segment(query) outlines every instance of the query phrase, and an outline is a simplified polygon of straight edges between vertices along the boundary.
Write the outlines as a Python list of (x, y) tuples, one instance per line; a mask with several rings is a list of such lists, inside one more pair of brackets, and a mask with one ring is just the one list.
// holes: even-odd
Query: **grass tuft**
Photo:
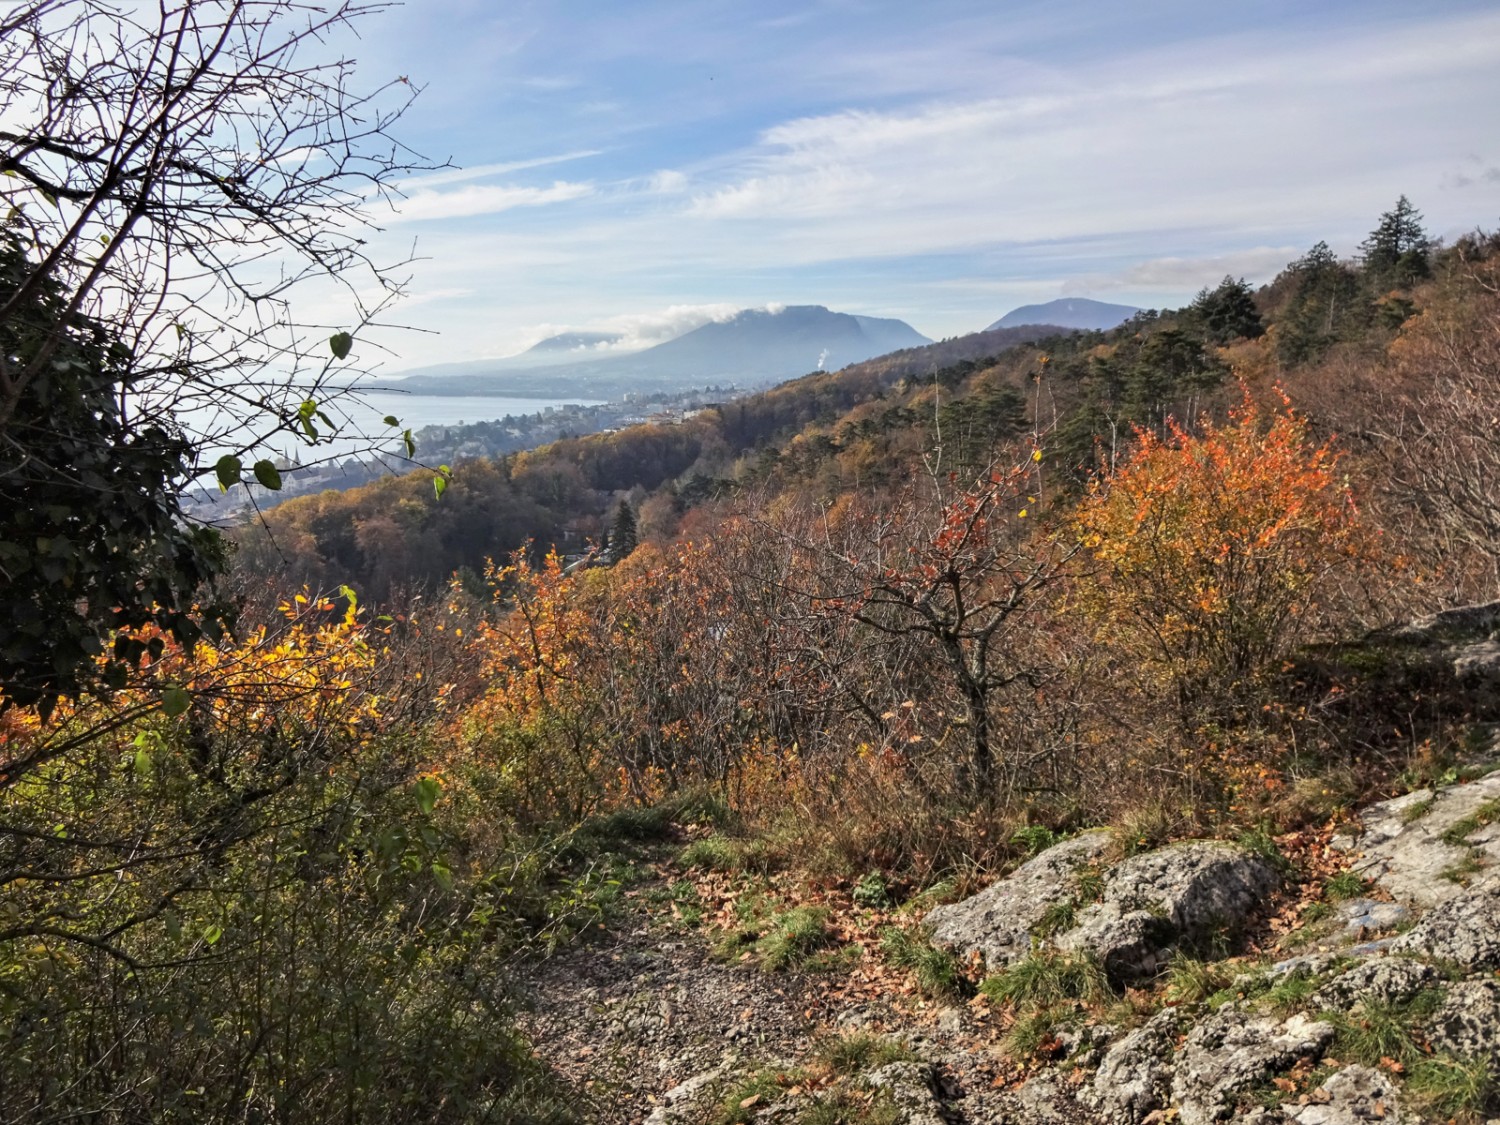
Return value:
[(923, 930), (894, 926), (883, 929), (881, 936), (881, 950), (886, 960), (897, 967), (911, 970), (922, 993), (931, 998), (956, 998), (961, 996), (971, 987), (962, 975), (957, 959), (946, 951), (933, 946)]
[(1019, 1009), (1044, 1009), (1069, 1001), (1099, 1003), (1114, 998), (1114, 993), (1097, 958), (1087, 954), (1073, 955), (1051, 950), (1039, 950), (1008, 968), (985, 978), (979, 990), (993, 1001), (1011, 1004)]

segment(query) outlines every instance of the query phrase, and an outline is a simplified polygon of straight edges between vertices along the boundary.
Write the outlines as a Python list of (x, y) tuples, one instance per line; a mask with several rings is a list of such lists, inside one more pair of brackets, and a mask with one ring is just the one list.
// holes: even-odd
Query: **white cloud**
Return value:
[(576, 151), (510, 162), (492, 163), (445, 169), (403, 181), (396, 185), (398, 190), (407, 194), (426, 189), (563, 163), (601, 155), (602, 149), (586, 149)]
[(635, 351), (667, 341), (708, 323), (728, 321), (740, 311), (740, 307), (727, 303), (673, 305), (660, 310), (642, 313), (630, 313), (607, 317), (590, 325), (590, 330), (621, 333), (622, 338), (618, 343), (607, 346), (610, 351)]
[(687, 176), (680, 171), (673, 169), (662, 169), (647, 178), (647, 190), (655, 194), (668, 195), (675, 195), (680, 194), (687, 190), (689, 181)]
[(396, 204), (396, 213), (388, 222), (407, 222), (456, 218), (497, 213), (523, 207), (535, 207), (576, 200), (594, 194), (595, 189), (592, 184), (557, 181), (545, 188), (495, 185), (472, 185), (451, 191), (420, 190), (412, 193)]
[(1178, 294), (1218, 284), (1225, 276), (1242, 277), (1252, 284), (1264, 283), (1274, 277), (1289, 263), (1305, 252), (1306, 247), (1281, 246), (1277, 247), (1259, 247), (1234, 253), (1197, 258), (1171, 257), (1152, 259), (1112, 273), (1092, 273), (1068, 279), (1060, 286), (1060, 294), (1067, 296), (1119, 291)]

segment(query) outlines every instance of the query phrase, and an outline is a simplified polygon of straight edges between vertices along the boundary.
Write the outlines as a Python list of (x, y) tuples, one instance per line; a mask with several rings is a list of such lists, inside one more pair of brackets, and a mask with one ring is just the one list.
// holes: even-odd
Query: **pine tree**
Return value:
[(1293, 365), (1316, 360), (1336, 343), (1361, 329), (1369, 320), (1370, 302), (1361, 296), (1358, 277), (1350, 267), (1339, 261), (1325, 242), (1320, 241), (1303, 257), (1288, 267), (1296, 282), (1292, 297), (1278, 320), (1276, 340), (1278, 356), (1284, 364)]
[(627, 500), (622, 499), (615, 513), (609, 535), (608, 558), (613, 563), (618, 563), (631, 554), (638, 544), (638, 532), (635, 514)]
[(1224, 344), (1238, 338), (1257, 338), (1264, 331), (1251, 289), (1244, 280), (1226, 276), (1216, 289), (1210, 290), (1206, 287), (1199, 292), (1191, 308), (1203, 327), (1209, 340), (1217, 344)]
[(1403, 194), (1393, 209), (1383, 214), (1377, 226), (1362, 244), (1360, 248), (1367, 277), (1378, 292), (1392, 288), (1405, 288), (1430, 275), (1428, 257), (1432, 244), (1422, 225), (1422, 216)]

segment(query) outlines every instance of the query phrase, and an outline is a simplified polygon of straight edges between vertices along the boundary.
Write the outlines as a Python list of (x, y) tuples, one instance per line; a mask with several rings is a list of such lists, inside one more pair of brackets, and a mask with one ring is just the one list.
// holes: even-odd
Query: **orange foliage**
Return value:
[(1369, 544), (1333, 448), (1310, 441), (1306, 423), (1282, 394), (1280, 407), (1268, 415), (1247, 394), (1222, 428), (1204, 419), (1197, 437), (1173, 422), (1167, 442), (1142, 431), (1136, 451), (1111, 478), (1096, 481), (1075, 519), (1080, 537), (1103, 568), (1090, 606), (1108, 625), (1114, 641), (1154, 669), (1177, 690), (1179, 703), (1189, 710), (1224, 692), (1237, 699), (1276, 658), (1312, 632), (1335, 589), (1335, 576), (1367, 553)]

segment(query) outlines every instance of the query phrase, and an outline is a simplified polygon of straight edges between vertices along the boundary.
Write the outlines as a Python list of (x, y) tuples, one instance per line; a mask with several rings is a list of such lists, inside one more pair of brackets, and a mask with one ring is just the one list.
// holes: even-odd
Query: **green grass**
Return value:
[(911, 897), (899, 909), (898, 914), (902, 915), (921, 914), (935, 906), (956, 901), (960, 894), (960, 887), (957, 879), (949, 878), (941, 881)]
[(1178, 953), (1173, 956), (1165, 974), (1165, 983), (1169, 1002), (1180, 1004), (1201, 1004), (1227, 989), (1231, 980), (1231, 975), (1222, 964), (1200, 960)]
[(1428, 989), (1401, 1003), (1368, 1002), (1352, 1013), (1324, 1012), (1320, 1017), (1333, 1025), (1336, 1033), (1332, 1053), (1343, 1060), (1358, 1062), (1368, 1066), (1379, 1066), (1382, 1059), (1391, 1059), (1409, 1067), (1426, 1057), (1414, 1029), (1437, 1010), (1442, 1000), (1442, 993), (1436, 989)]
[(1444, 842), (1456, 846), (1464, 846), (1470, 837), (1481, 828), (1491, 824), (1500, 818), (1500, 798), (1485, 803), (1468, 816), (1456, 822), (1445, 831), (1441, 837)]
[(897, 1125), (906, 1118), (884, 1091), (863, 1094), (839, 1086), (821, 1095), (795, 1118), (796, 1125)]
[(677, 863), (682, 867), (690, 869), (695, 868), (728, 873), (740, 871), (743, 867), (743, 845), (731, 838), (716, 834), (693, 842), (680, 852)]
[(747, 1125), (754, 1120), (758, 1111), (779, 1098), (784, 1090), (801, 1082), (806, 1077), (801, 1070), (781, 1071), (768, 1069), (756, 1072), (733, 1087), (724, 1098), (719, 1112), (713, 1119), (716, 1125)]
[(815, 1044), (812, 1051), (813, 1059), (838, 1075), (851, 1076), (875, 1070), (891, 1063), (915, 1060), (917, 1056), (903, 1044), (895, 1040), (868, 1032), (856, 1032), (845, 1035), (828, 1037)]
[(924, 930), (890, 925), (883, 930), (881, 936), (881, 951), (886, 960), (897, 967), (906, 969), (912, 972), (921, 991), (930, 998), (956, 998), (962, 996), (970, 987), (962, 975), (958, 961), (953, 955), (932, 945)]
[(1439, 877), (1447, 881), (1466, 886), (1471, 878), (1485, 869), (1485, 865), (1480, 853), (1476, 850), (1471, 850), (1461, 859), (1439, 873)]
[(1052, 1052), (1056, 1044), (1056, 1032), (1062, 1027), (1077, 1020), (1076, 1012), (1061, 1006), (1050, 1006), (1036, 1009), (1019, 1016), (1007, 1032), (1002, 1045), (1007, 1054), (1018, 1060), (1033, 1059)]
[(829, 948), (836, 942), (827, 925), (829, 911), (824, 907), (802, 906), (778, 911), (759, 896), (748, 896), (735, 907), (742, 924), (725, 932), (715, 946), (715, 954), (726, 960), (740, 960), (748, 952), (765, 971), (780, 971), (796, 968), (834, 968), (848, 960)]
[(1087, 954), (1073, 955), (1051, 950), (1039, 950), (1008, 968), (985, 978), (979, 990), (993, 1001), (1012, 1004), (1018, 1009), (1045, 1009), (1067, 1001), (1098, 1003), (1114, 998), (1114, 993), (1097, 958)]
[(833, 943), (834, 939), (827, 926), (828, 910), (822, 907), (803, 906), (794, 908), (778, 916), (769, 931), (757, 944), (762, 966), (771, 972), (795, 967), (807, 961), (816, 953)]
[(1032, 937), (1045, 939), (1067, 931), (1076, 925), (1078, 906), (1076, 899), (1068, 898), (1050, 904), (1032, 929)]
[(1365, 880), (1354, 871), (1344, 871), (1330, 878), (1325, 885), (1324, 892), (1326, 898), (1334, 902), (1346, 901), (1358, 897), (1364, 893), (1366, 885)]
[(1088, 864), (1077, 868), (1073, 880), (1077, 893), (1078, 900), (1084, 903), (1092, 903), (1100, 901), (1103, 897), (1105, 884), (1103, 866), (1096, 864)]
[(1261, 824), (1254, 828), (1240, 834), (1236, 842), (1243, 849), (1264, 859), (1276, 870), (1284, 875), (1290, 872), (1291, 865), (1274, 840), (1267, 825)]
[(1060, 837), (1051, 829), (1041, 825), (1023, 825), (1015, 830), (1010, 839), (1011, 843), (1023, 848), (1029, 857), (1033, 857), (1050, 848), (1059, 842)]
[(1478, 1121), (1500, 1110), (1500, 1089), (1486, 1061), (1481, 1059), (1465, 1059), (1444, 1055), (1419, 1060), (1410, 1069), (1405, 1089), (1417, 1106), (1445, 1118), (1463, 1121)]
[(1401, 818), (1404, 825), (1410, 825), (1423, 818), (1432, 810), (1436, 803), (1436, 796), (1434, 795), (1414, 803), (1404, 810)]

